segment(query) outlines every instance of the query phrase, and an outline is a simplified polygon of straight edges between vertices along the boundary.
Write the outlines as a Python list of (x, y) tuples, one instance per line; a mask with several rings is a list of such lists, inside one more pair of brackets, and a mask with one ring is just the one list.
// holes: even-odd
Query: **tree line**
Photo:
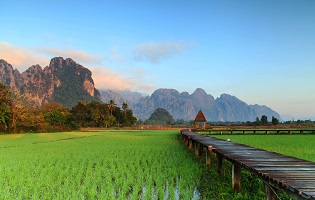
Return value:
[(40, 132), (63, 131), (74, 130), (83, 127), (108, 127), (131, 126), (135, 124), (137, 120), (133, 115), (133, 111), (129, 108), (127, 103), (122, 103), (121, 108), (117, 106), (113, 100), (111, 100), (107, 103), (97, 102), (79, 102), (73, 107), (69, 109), (55, 102), (45, 103), (42, 107), (31, 106), (27, 98), (17, 93), (13, 92), (0, 83), (0, 132), (10, 133), (33, 132)]

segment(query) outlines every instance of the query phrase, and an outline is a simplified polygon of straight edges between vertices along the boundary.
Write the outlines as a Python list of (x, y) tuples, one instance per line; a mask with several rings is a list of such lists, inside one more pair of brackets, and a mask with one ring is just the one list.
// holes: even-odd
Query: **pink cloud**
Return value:
[(139, 78), (132, 78), (123, 76), (109, 69), (102, 67), (89, 67), (89, 68), (92, 72), (92, 77), (94, 81), (96, 89), (107, 90), (107, 89), (120, 90), (137, 90), (139, 89), (143, 91), (149, 91), (153, 89), (153, 85), (149, 84), (142, 83), (142, 79), (138, 77)]
[(133, 80), (122, 76), (119, 74), (111, 70), (107, 69), (103, 67), (89, 67), (89, 68), (92, 72), (92, 77), (94, 81), (96, 89), (110, 89), (125, 90), (129, 90), (131, 89), (134, 82)]
[(89, 54), (85, 52), (81, 51), (77, 51), (68, 49), (61, 49), (42, 47), (38, 47), (40, 48), (36, 48), (37, 51), (44, 54), (48, 55), (51, 57), (59, 57), (59, 56), (67, 58), (71, 58), (77, 62), (84, 63), (98, 64), (102, 62), (106, 57), (101, 55)]
[(24, 70), (33, 65), (38, 64), (42, 66), (45, 66), (49, 64), (49, 59), (42, 55), (37, 53), (37, 52), (30, 49), (27, 49), (22, 47), (18, 47), (14, 46), (9, 43), (5, 42), (0, 42), (0, 57), (5, 60), (9, 63), (15, 68), (17, 68), (20, 70)]
[[(6, 42), (0, 42), (0, 59), (4, 59), (14, 67), (22, 71), (33, 65), (38, 64), (44, 67), (48, 65), (51, 58), (53, 57), (60, 56), (66, 58), (71, 58), (75, 61), (80, 63), (87, 68), (87, 64), (89, 64), (92, 66), (98, 65), (98, 67), (88, 67), (92, 72), (92, 77), (94, 81), (96, 89), (105, 89), (128, 90), (139, 90), (146, 91), (150, 90), (154, 87), (150, 84), (143, 83), (144, 80), (142, 76), (145, 72), (141, 70), (133, 69), (130, 74), (131, 78), (122, 75), (112, 70), (107, 68), (106, 66), (102, 66), (101, 62), (107, 58), (104, 56), (91, 54), (81, 51), (70, 50), (66, 50), (51, 48), (45, 48), (41, 47), (33, 48), (26, 48), (22, 47), (14, 46)], [(115, 49), (111, 52), (113, 56), (120, 56), (115, 53)], [(124, 59), (120, 57), (116, 57), (117, 60)]]

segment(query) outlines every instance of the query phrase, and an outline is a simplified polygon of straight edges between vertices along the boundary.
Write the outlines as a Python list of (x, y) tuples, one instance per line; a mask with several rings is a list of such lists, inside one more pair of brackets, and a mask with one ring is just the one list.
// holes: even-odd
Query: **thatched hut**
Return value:
[[(206, 127), (206, 123), (207, 121), (202, 111), (203, 110), (199, 110), (198, 114), (197, 114), (195, 119), (194, 121), (197, 129), (203, 127), (201, 128), (205, 129)], [(202, 123), (202, 126), (200, 127), (200, 123)]]

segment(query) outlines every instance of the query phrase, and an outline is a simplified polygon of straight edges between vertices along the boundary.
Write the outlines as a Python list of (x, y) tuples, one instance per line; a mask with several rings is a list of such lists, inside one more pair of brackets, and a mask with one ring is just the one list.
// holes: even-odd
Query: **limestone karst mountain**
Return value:
[(14, 91), (18, 91), (19, 93), (28, 97), (34, 105), (40, 106), (47, 102), (55, 101), (64, 105), (65, 106), (70, 108), (75, 105), (79, 101), (100, 101), (100, 95), (99, 91), (95, 89), (91, 71), (83, 66), (77, 63), (70, 58), (65, 59), (61, 57), (55, 57), (57, 58), (52, 58), (49, 65), (43, 69), (40, 65), (33, 65), (21, 74), (17, 69), (13, 69), (12, 65), (3, 60), (0, 60), (0, 82), (9, 87)]
[(212, 95), (208, 94), (201, 88), (197, 88), (192, 94), (185, 92), (180, 93), (174, 89), (159, 89), (153, 92), (152, 96), (147, 96), (137, 99), (137, 101), (131, 101), (126, 95), (124, 96), (120, 95), (119, 91), (109, 92), (111, 94), (111, 98), (116, 102), (124, 101), (127, 102), (132, 102), (129, 105), (138, 119), (148, 119), (152, 113), (157, 108), (164, 108), (176, 119), (193, 120), (200, 109), (202, 110), (205, 116), (208, 121), (255, 121), (256, 117), (260, 117), (265, 114), (271, 121), (272, 116), (281, 119), (279, 114), (267, 106), (253, 105), (249, 105), (236, 97), (228, 94), (223, 94), (218, 98), (215, 99)]
[(154, 91), (152, 95), (144, 95), (138, 92), (104, 90), (100, 92), (94, 87), (94, 83), (91, 71), (83, 66), (77, 63), (70, 58), (65, 59), (61, 57), (51, 58), (50, 64), (44, 68), (38, 65), (34, 65), (30, 67), (25, 71), (21, 73), (5, 61), (0, 59), (0, 82), (9, 87), (14, 91), (17, 91), (31, 99), (32, 103), (37, 106), (40, 106), (47, 102), (55, 101), (65, 106), (70, 108), (76, 105), (78, 101), (102, 101), (106, 103), (112, 98), (120, 108), (123, 102), (127, 103), (129, 108), (133, 110), (134, 115), (139, 119), (148, 119), (156, 108), (165, 108), (175, 119), (193, 120), (200, 109), (202, 110), (205, 116), (208, 121), (255, 121), (256, 117), (260, 117), (265, 114), (270, 120), (273, 116), (281, 120), (280, 115), (269, 107), (257, 105), (249, 105), (236, 97), (228, 94), (223, 94), (219, 97), (215, 99), (212, 95), (208, 94), (202, 89), (198, 88), (191, 94), (184, 92), (180, 93), (174, 89), (159, 89)]

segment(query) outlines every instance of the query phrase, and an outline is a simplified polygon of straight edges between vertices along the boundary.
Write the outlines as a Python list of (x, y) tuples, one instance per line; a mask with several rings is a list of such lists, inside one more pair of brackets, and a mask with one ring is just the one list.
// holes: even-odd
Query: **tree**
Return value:
[(116, 118), (112, 115), (110, 115), (108, 106), (106, 104), (98, 102), (79, 102), (76, 106), (71, 109), (71, 117), (72, 119), (78, 126), (83, 127), (105, 127), (112, 126), (112, 121), (116, 121)]
[(272, 116), (272, 124), (275, 126), (279, 124), (279, 121), (276, 117)]
[(128, 104), (124, 102), (122, 104), (122, 108), (124, 112), (124, 116), (126, 119), (126, 114), (128, 113), (126, 113), (128, 108)]
[(268, 120), (266, 115), (263, 115), (261, 118), (261, 124), (263, 125), (267, 125), (268, 124)]
[(171, 124), (175, 121), (174, 120), (173, 118), (166, 109), (162, 108), (159, 108), (155, 109), (153, 113), (151, 115), (149, 119), (149, 121), (157, 121), (160, 125)]
[(258, 126), (262, 125), (261, 124), (261, 122), (257, 116), (256, 118), (255, 125)]
[(9, 120), (11, 112), (11, 108), (12, 100), (10, 96), (11, 95), (11, 91), (5, 87), (5, 86), (0, 83), (0, 121), (4, 126), (5, 133), (8, 126), (8, 125), (7, 121)]
[(111, 116), (113, 116), (112, 111), (115, 110), (116, 105), (114, 101), (115, 100), (110, 100), (108, 104), (107, 103), (108, 108), (110, 111)]
[(25, 107), (26, 103), (27, 105), (25, 97), (18, 92), (17, 91), (12, 93), (11, 94), (11, 103), (10, 107), (11, 111), (10, 128), (12, 131), (12, 132), (16, 132), (18, 131), (17, 129), (20, 124), (23, 123), (22, 120), (23, 116), (26, 115), (26, 111), (27, 111)]
[(45, 121), (54, 126), (61, 126), (66, 124), (68, 115), (69, 115), (69, 110), (61, 105), (55, 102), (51, 102), (43, 105), (41, 109), (44, 115), (44, 117)]
[(137, 121), (137, 118), (133, 116), (133, 114), (132, 110), (128, 109), (126, 111), (126, 118), (124, 118), (123, 123), (124, 126), (130, 126), (134, 125)]

